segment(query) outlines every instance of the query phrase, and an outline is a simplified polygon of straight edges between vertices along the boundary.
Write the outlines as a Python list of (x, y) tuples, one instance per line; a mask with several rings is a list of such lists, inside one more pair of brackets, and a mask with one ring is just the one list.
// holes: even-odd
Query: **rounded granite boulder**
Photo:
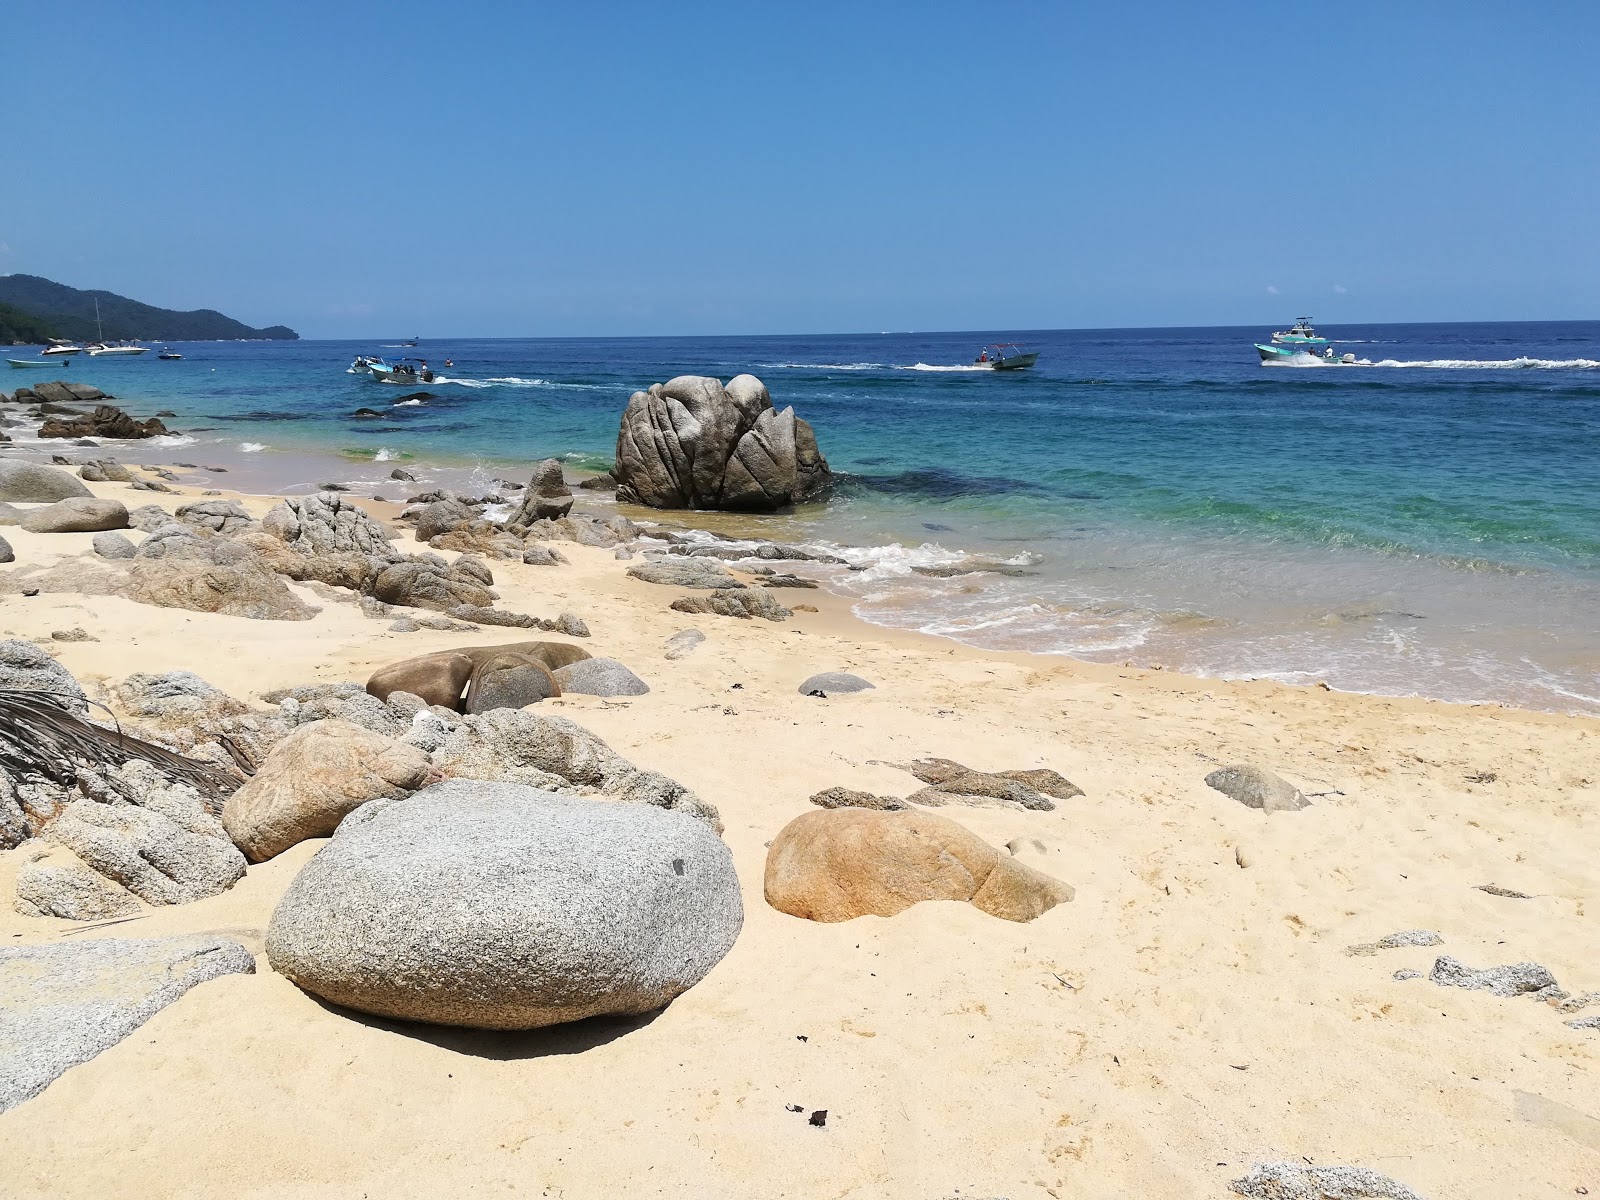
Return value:
[(89, 496), (66, 498), (43, 508), (32, 510), (23, 516), (19, 526), (25, 531), (40, 533), (99, 532), (129, 527), (129, 512), (120, 501)]
[(802, 682), (797, 689), (801, 695), (812, 695), (820, 693), (824, 695), (854, 693), (874, 689), (875, 685), (859, 676), (844, 672), (830, 671), (813, 675)]
[(305, 990), (336, 1004), (380, 1016), (484, 1029), (530, 1029), (605, 1014), (638, 1014), (658, 1009), (701, 980), (733, 945), (743, 921), (740, 893), (729, 850), (701, 820), (646, 806), (561, 797), (521, 785), (457, 780), (428, 787), (406, 800), (372, 803), (352, 813), (292, 882), (270, 921), (265, 948), (272, 967)]

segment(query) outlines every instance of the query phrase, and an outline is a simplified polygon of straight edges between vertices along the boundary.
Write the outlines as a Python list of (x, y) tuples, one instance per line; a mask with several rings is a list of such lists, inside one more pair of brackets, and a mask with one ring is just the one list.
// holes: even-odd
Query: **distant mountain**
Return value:
[[(17, 274), (0, 276), (0, 304), (32, 317), (40, 327), (50, 326), (56, 335), (82, 341), (97, 338), (95, 303), (98, 299), (105, 339), (165, 341), (258, 339), (263, 340), (297, 340), (298, 333), (282, 325), (258, 330), (209, 309), (182, 312), (158, 308), (105, 291), (80, 290), (36, 276)], [(4, 325), (5, 313), (0, 311), (0, 329)]]
[(40, 345), (49, 337), (59, 336), (53, 327), (31, 314), (0, 302), (0, 345)]

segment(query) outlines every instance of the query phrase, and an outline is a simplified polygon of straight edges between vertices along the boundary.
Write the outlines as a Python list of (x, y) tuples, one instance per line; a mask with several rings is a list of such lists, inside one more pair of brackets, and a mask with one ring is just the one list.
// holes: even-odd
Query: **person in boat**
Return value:
[(977, 361), (980, 363), (987, 363), (989, 360), (986, 350), (981, 350)]
[(454, 364), (452, 359), (447, 358), (444, 365), (448, 368), (453, 368)]

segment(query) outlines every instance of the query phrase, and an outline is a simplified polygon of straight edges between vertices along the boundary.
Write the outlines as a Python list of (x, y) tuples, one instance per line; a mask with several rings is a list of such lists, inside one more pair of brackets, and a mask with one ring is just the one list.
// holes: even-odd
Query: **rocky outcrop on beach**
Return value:
[(642, 695), (650, 692), (649, 686), (624, 664), (610, 658), (588, 658), (554, 670), (553, 675), (562, 692), (609, 697)]
[[(461, 647), (407, 659), (386, 666), (373, 673), (366, 686), (367, 692), (381, 701), (398, 691), (422, 697), (427, 703), (463, 712), (486, 711), (488, 707), (504, 707), (508, 705), (488, 705), (482, 693), (495, 674), (524, 669), (539, 673), (549, 680), (545, 697), (561, 695), (552, 672), (591, 657), (586, 650), (566, 643), (550, 642), (520, 642), (501, 645)], [(503, 687), (509, 680), (495, 686)]]
[(737, 589), (720, 589), (705, 595), (685, 596), (673, 601), (669, 607), (675, 611), (686, 613), (704, 613), (746, 619), (757, 617), (773, 621), (782, 621), (793, 615), (792, 610), (784, 606), (767, 590), (741, 587)]
[(939, 806), (955, 803), (974, 805), (1011, 805), (1032, 811), (1051, 811), (1056, 807), (1054, 799), (1070, 799), (1084, 794), (1082, 790), (1055, 771), (1047, 769), (1010, 770), (998, 772), (979, 771), (945, 758), (928, 758), (894, 765), (909, 772), (928, 786), (907, 797), (908, 802), (925, 806)]
[(555, 459), (546, 459), (535, 465), (530, 482), (525, 491), (519, 509), (508, 523), (530, 527), (538, 521), (559, 519), (567, 516), (574, 503), (573, 494), (564, 480), (561, 463)]
[(89, 497), (93, 494), (82, 482), (67, 472), (41, 464), (11, 459), (0, 459), (0, 501), (23, 503), (39, 503), (48, 504), (74, 497)]
[(262, 519), (261, 528), (300, 554), (311, 555), (350, 553), (385, 556), (391, 553), (390, 543), (396, 535), (364, 512), (360, 507), (332, 493), (320, 493), (311, 496), (288, 498), (275, 505)]
[(875, 685), (860, 676), (845, 672), (830, 671), (815, 674), (802, 681), (797, 689), (801, 695), (814, 695), (851, 694), (874, 689)]
[(84, 1063), (120, 1041), (195, 986), (227, 974), (252, 974), (255, 958), (240, 942), (213, 934), (149, 939), (74, 940), (50, 944), (0, 948), (0, 1028), (6, 1029), (5, 1041), (18, 1050), (0, 1055), (0, 1113), (28, 1100), (73, 1066)]
[(96, 871), (65, 846), (36, 842), (17, 874), (14, 909), (23, 915), (81, 921), (108, 920), (141, 912), (139, 900), (127, 889)]
[(131, 416), (116, 406), (100, 404), (89, 414), (65, 417), (49, 417), (41, 425), (37, 433), (40, 438), (144, 439), (166, 434), (170, 431), (159, 418), (152, 417), (141, 421)]
[(831, 473), (810, 425), (795, 416), (793, 409), (775, 410), (764, 384), (752, 375), (739, 375), (726, 385), (710, 377), (681, 376), (632, 395), (621, 420), (613, 472), (619, 501), (655, 507), (770, 512), (825, 496), (831, 487)]
[(17, 389), (10, 397), (10, 402), (21, 405), (39, 405), (46, 404), (69, 405), (91, 403), (115, 398), (100, 389), (91, 385), (58, 380), (48, 381)]
[(865, 915), (894, 916), (922, 900), (960, 900), (1007, 921), (1029, 921), (1074, 896), (1071, 886), (1024, 865), (956, 823), (928, 813), (845, 807), (806, 813), (786, 825), (772, 841), (766, 861), (764, 884), (766, 901), (779, 911), (814, 921), (839, 922)]
[(266, 948), (273, 969), (327, 1001), (379, 1016), (488, 1029), (531, 1029), (603, 1014), (641, 1014), (660, 1008), (700, 981), (731, 948), (743, 923), (742, 905), (729, 851), (703, 824), (675, 814), (564, 798), (517, 785), (458, 782), (436, 785), (403, 801), (371, 804), (346, 819), (333, 839), (296, 876), (268, 925)]
[(264, 861), (308, 838), (330, 836), (344, 817), (369, 801), (399, 798), (425, 785), (432, 769), (428, 755), (418, 748), (338, 719), (323, 719), (296, 729), (275, 746), (255, 775), (228, 799), (221, 818), (227, 833), (252, 862)]
[(680, 561), (647, 561), (631, 567), (626, 572), (629, 577), (655, 584), (706, 590), (736, 589), (745, 587), (719, 564), (701, 559), (689, 559)]

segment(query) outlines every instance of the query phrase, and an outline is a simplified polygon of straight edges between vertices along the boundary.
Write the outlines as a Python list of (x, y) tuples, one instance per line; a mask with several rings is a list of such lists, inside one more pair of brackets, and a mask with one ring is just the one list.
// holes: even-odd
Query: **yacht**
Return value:
[(49, 344), (41, 351), (41, 355), (47, 357), (64, 357), (76, 355), (82, 352), (86, 347), (74, 344), (65, 339), (49, 339)]
[(1274, 332), (1271, 337), (1272, 344), (1282, 346), (1307, 347), (1321, 347), (1327, 345), (1327, 339), (1318, 335), (1311, 324), (1311, 317), (1298, 317), (1296, 322), (1289, 330)]
[(148, 352), (149, 348), (125, 341), (114, 345), (109, 345), (104, 342), (103, 331), (97, 297), (95, 303), (98, 341), (86, 348), (86, 352), (92, 357), (119, 355), (117, 356), (139, 355)]

